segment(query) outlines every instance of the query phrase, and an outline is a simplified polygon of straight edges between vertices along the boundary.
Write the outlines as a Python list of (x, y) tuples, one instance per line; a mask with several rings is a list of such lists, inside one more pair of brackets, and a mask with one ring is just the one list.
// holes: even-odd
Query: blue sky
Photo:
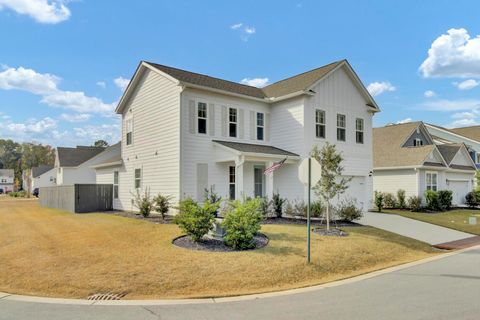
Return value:
[(376, 126), (398, 121), (421, 120), (447, 126), (462, 126), (480, 123), (480, 25), (478, 17), (479, 1), (207, 1), (105, 1), (0, 0), (0, 137), (24, 141), (36, 141), (58, 145), (91, 144), (94, 140), (102, 138), (113, 142), (119, 139), (119, 121), (112, 111), (140, 60), (152, 61), (239, 82), (263, 85), (346, 57), (383, 110), (373, 118)]

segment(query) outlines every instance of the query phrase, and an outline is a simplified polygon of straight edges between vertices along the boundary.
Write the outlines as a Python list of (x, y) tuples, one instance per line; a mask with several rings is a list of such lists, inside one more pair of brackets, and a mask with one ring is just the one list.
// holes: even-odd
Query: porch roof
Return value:
[(299, 155), (279, 148), (273, 146), (256, 144), (242, 143), (229, 141), (215, 140), (211, 141), (215, 143), (227, 148), (243, 153), (256, 154), (271, 155), (282, 156), (299, 157)]

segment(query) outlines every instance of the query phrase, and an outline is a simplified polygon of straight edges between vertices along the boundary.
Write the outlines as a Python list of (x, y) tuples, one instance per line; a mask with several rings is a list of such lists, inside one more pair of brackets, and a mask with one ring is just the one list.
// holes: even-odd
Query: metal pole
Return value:
[(311, 202), (311, 159), (309, 156), (308, 161), (308, 183), (307, 212), (307, 263), (311, 263), (310, 250), (310, 235), (311, 231), (310, 222)]

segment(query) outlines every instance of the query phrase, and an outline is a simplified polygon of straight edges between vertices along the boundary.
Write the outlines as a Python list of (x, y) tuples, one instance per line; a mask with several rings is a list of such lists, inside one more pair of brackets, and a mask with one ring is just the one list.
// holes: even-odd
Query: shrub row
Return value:
[[(437, 191), (429, 190), (425, 191), (425, 197), (426, 207), (422, 208), (422, 198), (417, 196), (412, 196), (405, 200), (405, 191), (401, 189), (397, 191), (397, 198), (391, 193), (375, 192), (375, 197), (374, 201), (378, 211), (380, 212), (384, 209), (409, 209), (412, 211), (422, 211), (424, 208), (432, 211), (442, 211), (451, 209), (453, 196), (452, 195), (452, 191), (448, 190), (443, 190)], [(480, 195), (478, 198), (480, 204)]]

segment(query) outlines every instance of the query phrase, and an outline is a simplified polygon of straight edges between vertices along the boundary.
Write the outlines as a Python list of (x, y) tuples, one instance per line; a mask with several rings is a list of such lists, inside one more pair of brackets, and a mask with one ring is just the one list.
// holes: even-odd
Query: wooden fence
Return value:
[(39, 197), (39, 201), (41, 206), (60, 209), (76, 213), (82, 213), (113, 210), (113, 185), (109, 184), (76, 184), (71, 186), (66, 186), (44, 187), (40, 188)]

